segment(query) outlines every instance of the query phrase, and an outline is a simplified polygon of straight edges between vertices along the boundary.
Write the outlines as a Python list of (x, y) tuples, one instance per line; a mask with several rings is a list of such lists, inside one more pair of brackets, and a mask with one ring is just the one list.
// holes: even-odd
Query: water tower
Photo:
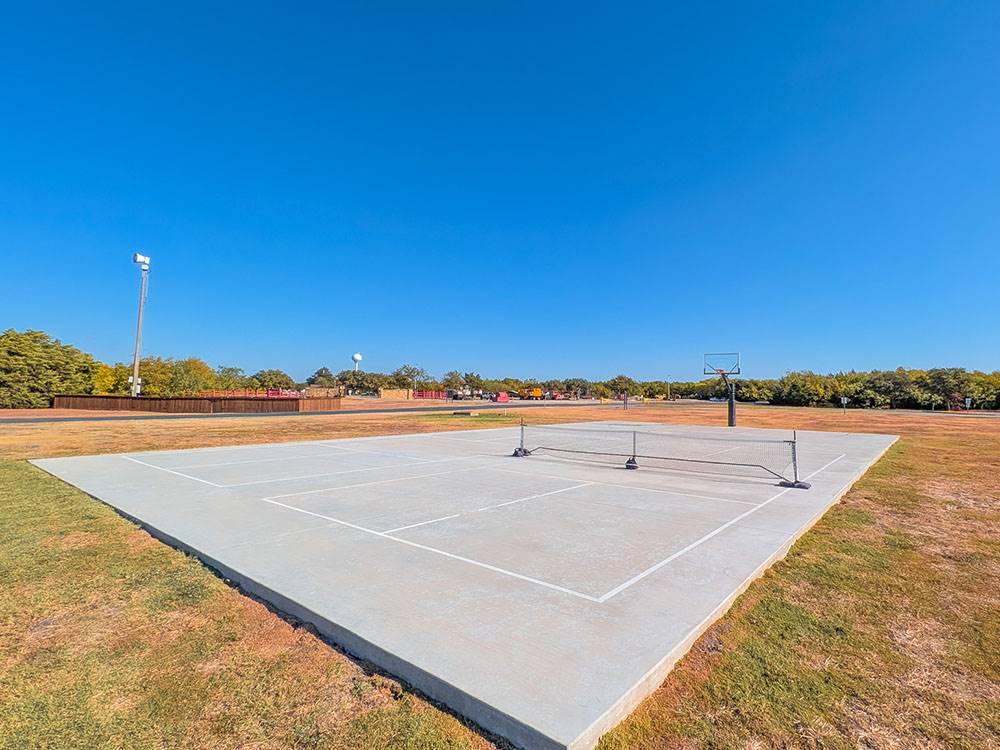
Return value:
[(353, 354), (351, 358), (354, 363), (354, 369), (356, 373), (359, 369), (360, 363), (363, 358), (362, 354), (358, 352)]

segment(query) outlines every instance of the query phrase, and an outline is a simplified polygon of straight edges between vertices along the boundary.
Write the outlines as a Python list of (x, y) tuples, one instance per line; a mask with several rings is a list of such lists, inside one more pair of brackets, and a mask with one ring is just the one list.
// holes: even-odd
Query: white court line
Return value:
[(577, 489), (594, 484), (593, 482), (585, 482), (576, 485), (556, 490), (515, 499), (492, 505), (486, 506), (470, 511), (462, 512), (405, 526), (387, 530), (381, 533), (392, 534), (401, 531), (455, 518), (473, 513), (477, 513), (504, 507)]
[[(597, 599), (598, 603), (603, 603), (650, 575), (669, 563), (706, 542), (734, 524), (754, 513), (785, 494), (794, 488), (786, 488), (755, 507), (736, 517), (663, 560), (650, 567), (606, 593)], [(847, 456), (842, 454), (805, 478), (806, 481)]]
[(381, 533), (390, 534), (431, 524), (459, 517), (462, 513), (453, 514), (434, 519), (429, 520), (387, 530)]
[(376, 451), (361, 449), (349, 448), (342, 446), (331, 444), (333, 443), (321, 442), (323, 446), (351, 453), (379, 455), (384, 456), (402, 459), (411, 459), (417, 461), (427, 460), (425, 457), (412, 456), (400, 453), (396, 453), (381, 451)]
[(278, 495), (270, 496), (270, 499), (292, 497), (336, 491), (337, 490), (371, 486), (439, 476), (487, 468), (486, 466), (474, 466), (469, 467), (417, 475), (350, 484), (298, 492), (289, 493)]
[[(307, 458), (320, 458), (336, 454), (326, 452), (322, 453), (306, 454), (268, 458), (198, 464), (188, 464), (172, 467), (176, 469), (204, 468), (290, 460), (295, 460)], [(350, 448), (316, 440), (315, 445), (349, 453), (378, 455), (400, 459), (410, 459), (414, 461), (425, 461), (425, 457), (411, 456), (406, 454)]]
[(513, 442), (516, 446), (517, 436), (513, 435), (509, 438), (505, 437), (501, 437), (476, 440), (460, 438), (456, 438), (449, 435), (445, 435), (438, 433), (414, 433), (414, 435), (420, 435), (466, 443), (484, 444), (494, 442), (502, 442), (509, 443)]
[(739, 447), (743, 446), (736, 446), (716, 451), (706, 454), (699, 458), (707, 458), (713, 456), (718, 455), (735, 450)]
[(228, 488), (289, 481), (371, 471), (387, 469), (412, 467), (430, 464), (480, 459), (485, 456), (475, 455), (455, 458), (417, 461), (404, 464), (394, 464), (320, 473), (245, 482), (223, 485), (216, 485)]
[(472, 512), (479, 512), (507, 506), (531, 500), (554, 495), (577, 489), (595, 484), (596, 483), (588, 481), (568, 487), (543, 493), (533, 495), (508, 501), (494, 505), (477, 509)]
[(121, 455), (120, 457), (138, 464), (188, 479), (218, 488), (224, 488), (225, 486), (192, 476), (173, 470), (147, 463), (138, 459), (133, 458), (129, 456)]
[(357, 531), (392, 541), (491, 571), (503, 575), (527, 582), (589, 601), (598, 603), (598, 599), (592, 596), (495, 566), (451, 553), (364, 527), (321, 514), (278, 502), (272, 498), (262, 498), (262, 501), (294, 511), (321, 518)]
[[(694, 498), (722, 502), (756, 506), (757, 502), (703, 495), (695, 493), (668, 490), (621, 483), (615, 483), (593, 480), (591, 484), (671, 495), (688, 498)], [(491, 466), (490, 469), (526, 477), (538, 476), (566, 481), (578, 481), (578, 478), (574, 478), (531, 471), (522, 471)]]

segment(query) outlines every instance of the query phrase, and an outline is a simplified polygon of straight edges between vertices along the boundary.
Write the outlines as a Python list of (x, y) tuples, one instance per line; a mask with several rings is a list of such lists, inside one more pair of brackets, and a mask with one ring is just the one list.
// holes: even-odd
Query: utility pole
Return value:
[(133, 262), (139, 265), (141, 270), (141, 277), (138, 312), (132, 375), (131, 380), (131, 397), (138, 397), (141, 392), (141, 382), (139, 376), (139, 367), (141, 355), (141, 342), (144, 306), (147, 295), (150, 258), (135, 252)]

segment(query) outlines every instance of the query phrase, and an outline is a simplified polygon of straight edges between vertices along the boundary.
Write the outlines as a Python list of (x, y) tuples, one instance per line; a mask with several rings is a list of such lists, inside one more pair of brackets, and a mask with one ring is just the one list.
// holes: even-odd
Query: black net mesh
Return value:
[(568, 458), (621, 465), (632, 463), (637, 466), (689, 471), (745, 474), (774, 477), (786, 481), (795, 481), (794, 440), (748, 438), (735, 436), (705, 436), (611, 425), (596, 427), (572, 427), (523, 425), (523, 448), (527, 455), (547, 454)]

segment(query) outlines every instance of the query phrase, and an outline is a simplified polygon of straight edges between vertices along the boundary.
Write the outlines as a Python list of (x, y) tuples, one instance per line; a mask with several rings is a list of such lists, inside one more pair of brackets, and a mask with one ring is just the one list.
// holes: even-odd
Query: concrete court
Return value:
[[(702, 631), (718, 618), (745, 586), (785, 552), (897, 438), (888, 435), (798, 432), (800, 475), (812, 483), (811, 490), (779, 488), (775, 480), (746, 470), (718, 473), (624, 468), (539, 455), (514, 459), (517, 427), (469, 431), (35, 460), (34, 464), (118, 509), (167, 542), (192, 553), (244, 588), (303, 620), (357, 656), (370, 661), (486, 728), (525, 748), (589, 748), (657, 686)], [(787, 431), (646, 424), (640, 428), (701, 436), (790, 437)]]

